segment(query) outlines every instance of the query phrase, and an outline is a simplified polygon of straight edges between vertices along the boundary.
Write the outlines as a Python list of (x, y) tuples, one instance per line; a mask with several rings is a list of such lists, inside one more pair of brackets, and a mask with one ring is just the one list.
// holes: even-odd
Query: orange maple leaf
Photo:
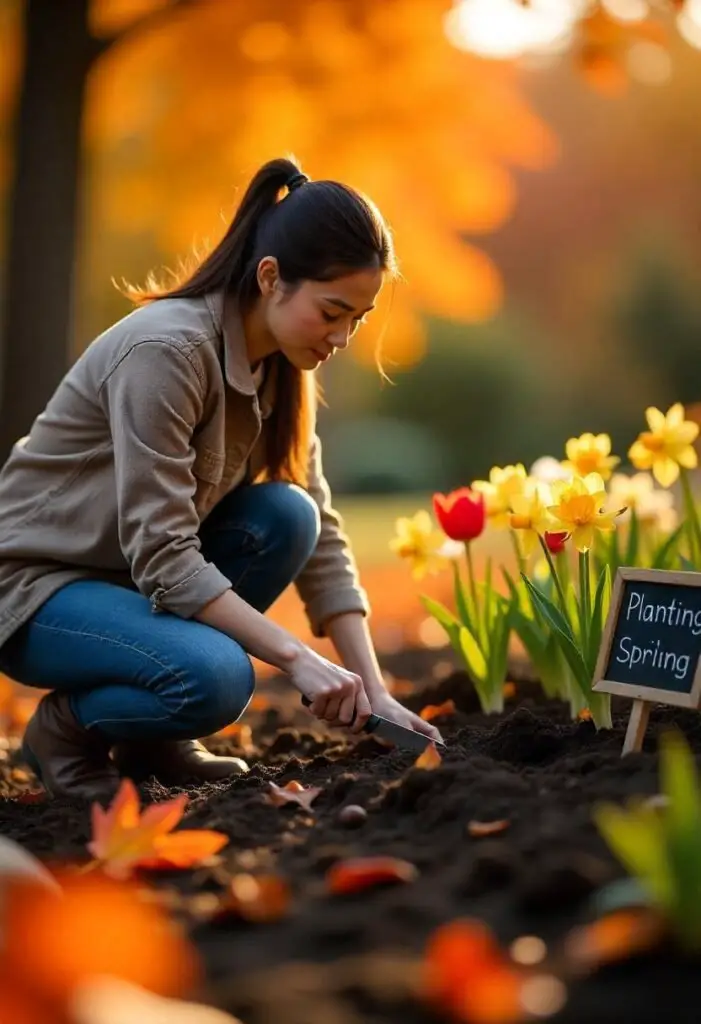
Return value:
[(434, 743), (430, 743), (417, 759), (414, 763), (414, 767), (426, 770), (432, 770), (438, 767), (442, 763), (442, 758)]
[(270, 791), (267, 799), (275, 806), (281, 806), (287, 803), (293, 803), (297, 804), (310, 813), (312, 812), (311, 804), (322, 791), (321, 787), (305, 787), (294, 779), (281, 787), (272, 782), (269, 783)]
[(206, 830), (184, 830), (172, 835), (167, 834), (181, 821), (187, 804), (187, 797), (182, 795), (168, 801), (152, 805), (141, 812), (138, 793), (132, 780), (124, 777), (118, 792), (109, 808), (105, 811), (97, 802), (92, 805), (93, 837), (87, 848), (109, 877), (125, 880), (138, 867), (163, 867), (184, 868), (193, 866), (216, 853), (228, 842), (228, 837), (222, 833)]

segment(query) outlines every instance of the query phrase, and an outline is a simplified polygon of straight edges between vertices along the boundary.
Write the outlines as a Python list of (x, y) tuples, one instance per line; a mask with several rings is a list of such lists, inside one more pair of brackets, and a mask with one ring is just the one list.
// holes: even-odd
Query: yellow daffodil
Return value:
[(603, 511), (607, 501), (604, 482), (600, 474), (592, 473), (582, 477), (575, 477), (570, 481), (556, 482), (553, 486), (553, 504), (547, 509), (556, 523), (556, 529), (566, 530), (572, 537), (572, 542), (580, 552), (588, 551), (592, 547), (595, 531), (611, 531), (615, 529), (615, 518), (624, 511), (622, 507), (613, 511)]
[(630, 449), (628, 455), (635, 468), (641, 470), (651, 470), (655, 478), (662, 487), (670, 487), (679, 477), (680, 467), (691, 469), (697, 467), (697, 454), (693, 445), (699, 434), (699, 424), (685, 419), (684, 405), (676, 403), (665, 414), (655, 407), (647, 408), (646, 414), (649, 430), (641, 433)]
[(490, 472), (489, 480), (475, 480), (471, 488), (484, 494), (487, 519), (493, 527), (504, 529), (510, 527), (509, 519), (511, 512), (513, 498), (523, 493), (527, 483), (528, 477), (523, 463), (501, 467), (493, 467)]
[(591, 473), (598, 473), (603, 480), (608, 480), (614, 468), (621, 462), (619, 458), (611, 455), (611, 439), (609, 435), (604, 433), (596, 435), (592, 433), (584, 433), (579, 437), (574, 437), (569, 439), (566, 444), (566, 458), (563, 462), (563, 466), (574, 474), (584, 478)]
[(446, 565), (446, 557), (450, 557), (446, 547), (446, 537), (442, 532), (436, 529), (428, 512), (422, 509), (412, 517), (400, 517), (395, 522), (396, 535), (390, 542), (390, 549), (400, 557), (410, 561), (414, 578), (421, 579), (428, 573), (435, 572)]
[(639, 472), (629, 476), (622, 473), (614, 473), (610, 481), (607, 508), (611, 510), (625, 505), (627, 512), (621, 516), (621, 522), (630, 518), (630, 510), (634, 509), (640, 523), (656, 527), (666, 533), (675, 529), (678, 523), (678, 516), (674, 506), (674, 495), (668, 490), (655, 488), (652, 474), (645, 472)]
[(549, 489), (543, 485), (537, 485), (531, 484), (523, 493), (515, 495), (512, 500), (509, 521), (511, 528), (519, 533), (521, 551), (524, 557), (529, 557), (535, 550), (539, 543), (539, 537), (553, 527), (553, 521), (546, 509), (552, 500)]

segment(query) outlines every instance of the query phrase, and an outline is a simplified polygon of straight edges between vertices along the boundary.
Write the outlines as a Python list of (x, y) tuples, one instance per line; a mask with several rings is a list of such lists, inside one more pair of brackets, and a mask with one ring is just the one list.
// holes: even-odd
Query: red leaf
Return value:
[(354, 893), (379, 885), (394, 883), (404, 883), (414, 881), (418, 876), (418, 869), (409, 862), (397, 858), (380, 856), (352, 859), (338, 862), (329, 869), (326, 875), (326, 884), (329, 891), (335, 895)]

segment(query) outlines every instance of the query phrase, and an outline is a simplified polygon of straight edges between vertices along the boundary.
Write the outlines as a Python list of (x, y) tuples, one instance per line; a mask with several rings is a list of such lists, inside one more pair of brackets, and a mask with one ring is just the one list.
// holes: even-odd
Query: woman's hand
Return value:
[(438, 729), (431, 724), (410, 711), (385, 691), (372, 696), (372, 710), (378, 715), (404, 727), (427, 736), (433, 741), (440, 743), (444, 742)]
[(286, 669), (294, 686), (311, 702), (309, 708), (312, 714), (332, 727), (349, 727), (353, 722), (352, 731), (360, 731), (370, 716), (372, 710), (361, 677), (330, 661), (306, 646), (301, 646)]

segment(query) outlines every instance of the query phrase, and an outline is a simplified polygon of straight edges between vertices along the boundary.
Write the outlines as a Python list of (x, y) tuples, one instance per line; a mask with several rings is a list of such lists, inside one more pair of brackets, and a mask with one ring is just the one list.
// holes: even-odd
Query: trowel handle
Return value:
[[(380, 721), (379, 715), (371, 714), (363, 728), (364, 732), (371, 733), (375, 730)], [(302, 703), (305, 707), (309, 707), (312, 702), (306, 696), (302, 695), (301, 699)], [(349, 725), (352, 726), (355, 716), (355, 714)]]

